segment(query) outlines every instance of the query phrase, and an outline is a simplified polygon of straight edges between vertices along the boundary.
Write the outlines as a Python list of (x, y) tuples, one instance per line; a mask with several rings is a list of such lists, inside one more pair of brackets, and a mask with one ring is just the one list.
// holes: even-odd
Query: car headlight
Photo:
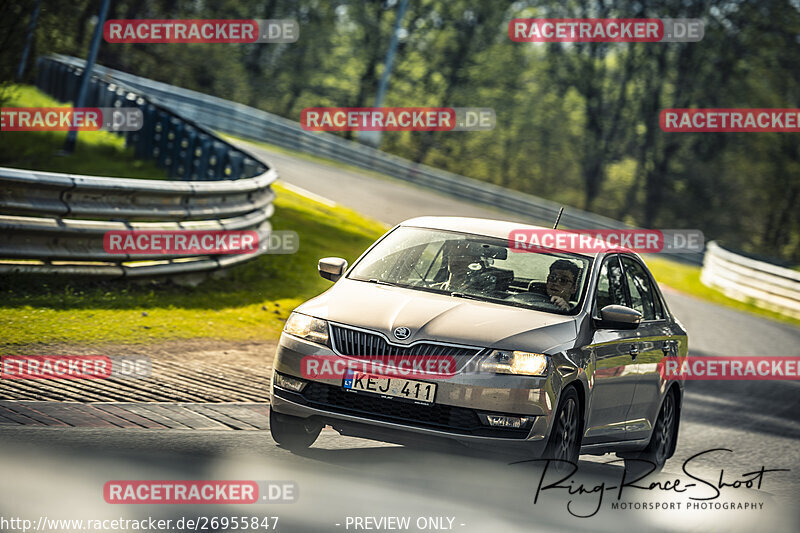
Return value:
[(486, 359), (482, 360), (481, 371), (507, 374), (537, 376), (547, 376), (548, 356), (544, 354), (519, 351), (493, 350)]
[(283, 331), (292, 335), (317, 343), (327, 345), (328, 343), (328, 325), (327, 321), (299, 313), (293, 312), (286, 322)]

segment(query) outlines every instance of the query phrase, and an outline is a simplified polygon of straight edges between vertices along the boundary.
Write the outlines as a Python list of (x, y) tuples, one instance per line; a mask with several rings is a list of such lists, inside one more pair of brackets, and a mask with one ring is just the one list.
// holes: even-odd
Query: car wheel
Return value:
[(277, 413), (271, 408), (269, 417), (270, 423), (270, 430), (272, 437), (278, 445), (293, 451), (300, 451), (308, 448), (312, 445), (319, 435), (323, 426), (321, 423), (315, 421)]
[[(564, 393), (554, 420), (549, 441), (544, 456), (545, 458), (571, 462), (577, 464), (579, 455), (582, 430), (582, 425), (580, 413), (578, 396), (574, 388), (569, 388)], [(553, 463), (550, 467), (559, 470), (566, 470), (570, 468), (566, 463)]]
[(641, 463), (642, 460), (649, 461), (655, 467), (652, 473), (657, 473), (662, 470), (672, 450), (676, 433), (677, 415), (677, 407), (674, 394), (670, 391), (666, 396), (663, 403), (647, 448), (634, 457), (641, 461), (631, 461), (629, 457), (625, 461), (625, 469), (633, 472), (650, 467)]

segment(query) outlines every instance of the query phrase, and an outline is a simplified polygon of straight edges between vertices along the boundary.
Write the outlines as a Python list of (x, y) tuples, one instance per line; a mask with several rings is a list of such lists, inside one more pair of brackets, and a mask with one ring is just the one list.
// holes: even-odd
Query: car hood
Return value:
[[(572, 341), (578, 336), (575, 317), (486, 302), (474, 301), (421, 291), (346, 279), (342, 279), (326, 292), (300, 306), (296, 311), (334, 322), (382, 332), (394, 344), (406, 345), (421, 340), (428, 340), (502, 349), (519, 349), (546, 353), (563, 349), (563, 345)], [(411, 331), (410, 338), (400, 341), (391, 334), (397, 327), (408, 327)]]

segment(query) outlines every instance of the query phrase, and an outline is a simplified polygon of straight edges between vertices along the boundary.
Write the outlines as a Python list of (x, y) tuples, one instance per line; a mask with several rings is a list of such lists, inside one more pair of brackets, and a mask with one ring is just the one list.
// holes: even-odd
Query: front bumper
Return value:
[[(341, 379), (305, 380), (309, 382), (300, 393), (280, 388), (271, 383), (271, 408), (280, 413), (305, 418), (313, 417), (345, 434), (394, 442), (422, 439), (446, 439), (473, 447), (503, 448), (507, 451), (519, 450), (535, 456), (542, 453), (547, 441), (549, 424), (556, 401), (550, 379), (521, 376), (459, 373), (450, 378), (429, 380), (437, 384), (436, 401), (431, 405), (419, 405), (382, 398), (376, 395), (352, 393), (343, 389)], [(302, 379), (301, 363), (304, 356), (336, 355), (331, 349), (284, 333), (281, 337), (274, 363), (274, 371)], [(535, 417), (531, 427), (523, 430), (490, 427), (482, 423), (480, 413), (531, 416)]]

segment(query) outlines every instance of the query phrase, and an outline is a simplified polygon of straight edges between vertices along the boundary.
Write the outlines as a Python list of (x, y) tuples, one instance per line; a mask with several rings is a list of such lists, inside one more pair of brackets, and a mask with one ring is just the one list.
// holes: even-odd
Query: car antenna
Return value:
[(558, 214), (553, 227), (553, 230), (557, 229), (559, 222), (564, 210), (564, 209), (563, 205), (559, 210)]

